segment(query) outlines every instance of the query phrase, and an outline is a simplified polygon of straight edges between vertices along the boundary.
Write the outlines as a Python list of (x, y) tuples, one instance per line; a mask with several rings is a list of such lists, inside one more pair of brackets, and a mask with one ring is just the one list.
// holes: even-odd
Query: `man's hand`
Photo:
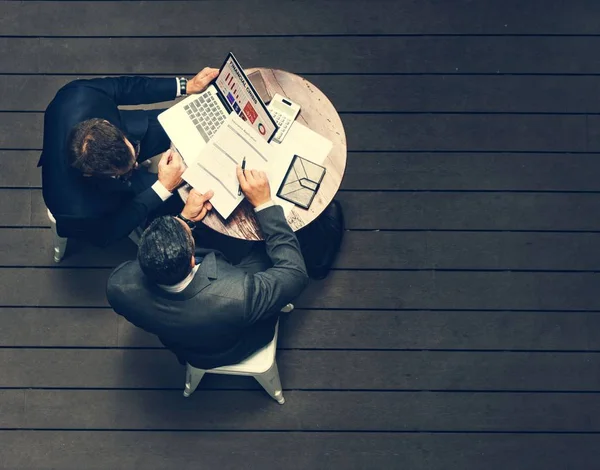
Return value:
[(214, 193), (211, 189), (204, 194), (203, 194), (193, 188), (190, 192), (184, 208), (181, 212), (182, 216), (194, 222), (199, 222), (205, 217), (208, 211), (212, 210), (212, 204), (208, 201), (213, 197)]
[(168, 149), (163, 155), (158, 165), (158, 179), (160, 182), (168, 191), (172, 192), (183, 182), (181, 177), (186, 168), (182, 158), (179, 153)]
[(193, 78), (187, 81), (186, 95), (192, 94), (199, 93), (205, 90), (212, 80), (216, 78), (219, 72), (219, 69), (210, 68), (206, 67), (201, 71)]
[(271, 201), (271, 193), (268, 178), (265, 172), (256, 170), (242, 170), (239, 165), (237, 168), (237, 175), (239, 182), (241, 188), (246, 197), (253, 207), (257, 207), (267, 202)]

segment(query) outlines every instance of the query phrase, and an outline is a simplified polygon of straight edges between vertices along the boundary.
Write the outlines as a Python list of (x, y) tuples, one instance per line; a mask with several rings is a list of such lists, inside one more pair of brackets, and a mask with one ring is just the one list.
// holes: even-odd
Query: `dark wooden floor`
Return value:
[[(315, 469), (502, 470), (597, 469), (600, 456), (600, 216), (600, 2), (545, 0), (448, 1), (434, 0), (295, 1), (287, 0), (207, 0), (187, 2), (4, 1), (0, 6), (0, 467), (7, 469)], [(282, 329), (279, 362), (287, 403), (280, 408), (249, 379), (208, 377), (190, 400), (182, 398), (183, 370), (155, 339), (119, 320), (107, 306), (103, 287), (111, 268), (135, 252), (128, 240), (106, 252), (73, 244), (63, 264), (54, 266), (36, 162), (41, 148), (43, 110), (60, 86), (76, 77), (129, 74), (190, 75), (206, 65), (218, 66), (231, 49), (245, 66), (271, 66), (303, 74), (329, 96), (341, 114), (348, 140), (348, 167), (339, 197), (345, 208), (348, 232), (336, 269), (326, 281), (311, 285)]]

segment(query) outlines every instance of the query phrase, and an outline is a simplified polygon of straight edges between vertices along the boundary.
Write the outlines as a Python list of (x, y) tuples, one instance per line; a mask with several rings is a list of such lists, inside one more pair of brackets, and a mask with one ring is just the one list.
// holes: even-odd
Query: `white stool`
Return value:
[(188, 397), (194, 392), (205, 373), (246, 376), (253, 376), (265, 390), (268, 394), (280, 404), (284, 404), (285, 400), (282, 393), (282, 389), (277, 365), (275, 359), (278, 331), (278, 323), (277, 323), (273, 340), (267, 345), (238, 364), (225, 366), (207, 370), (195, 368), (188, 363), (186, 371), (186, 381), (183, 396)]
[(68, 238), (64, 238), (59, 236), (57, 232), (56, 225), (56, 220), (48, 208), (47, 213), (50, 220), (51, 226), (53, 233), (54, 255), (54, 260), (57, 264), (63, 259), (66, 249)]

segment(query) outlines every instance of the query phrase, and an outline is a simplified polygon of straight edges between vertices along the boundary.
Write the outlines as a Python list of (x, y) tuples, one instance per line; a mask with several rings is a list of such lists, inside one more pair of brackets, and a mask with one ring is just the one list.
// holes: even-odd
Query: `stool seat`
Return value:
[(188, 363), (186, 366), (186, 381), (183, 395), (188, 398), (196, 389), (205, 373), (228, 375), (253, 376), (261, 385), (270, 396), (280, 404), (284, 404), (285, 400), (282, 393), (282, 389), (278, 370), (275, 358), (278, 334), (278, 327), (279, 323), (277, 323), (273, 340), (268, 344), (239, 363), (210, 369), (201, 369), (193, 367)]
[(252, 375), (266, 372), (271, 367), (275, 360), (276, 344), (276, 335), (273, 341), (238, 364), (223, 366), (207, 370), (207, 372), (217, 374), (240, 375)]

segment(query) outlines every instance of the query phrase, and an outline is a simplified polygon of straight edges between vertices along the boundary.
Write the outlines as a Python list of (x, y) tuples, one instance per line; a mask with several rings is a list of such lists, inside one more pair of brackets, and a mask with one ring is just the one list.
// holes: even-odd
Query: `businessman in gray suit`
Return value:
[(167, 216), (156, 219), (145, 231), (140, 241), (137, 260), (123, 263), (110, 275), (107, 287), (108, 301), (115, 311), (137, 326), (158, 336), (164, 345), (176, 354), (180, 362), (188, 362), (196, 367), (207, 369), (240, 362), (272, 340), (278, 316), (284, 307), (302, 292), (309, 280), (297, 238), (285, 219), (282, 207), (273, 204), (267, 174), (254, 170), (242, 170), (238, 167), (238, 177), (242, 191), (253, 206), (265, 238), (265, 245), (257, 244), (239, 264), (233, 266), (220, 252), (196, 247), (192, 230), (211, 208), (209, 200), (212, 195), (210, 191), (204, 195), (192, 190), (182, 213), (175, 217)]

